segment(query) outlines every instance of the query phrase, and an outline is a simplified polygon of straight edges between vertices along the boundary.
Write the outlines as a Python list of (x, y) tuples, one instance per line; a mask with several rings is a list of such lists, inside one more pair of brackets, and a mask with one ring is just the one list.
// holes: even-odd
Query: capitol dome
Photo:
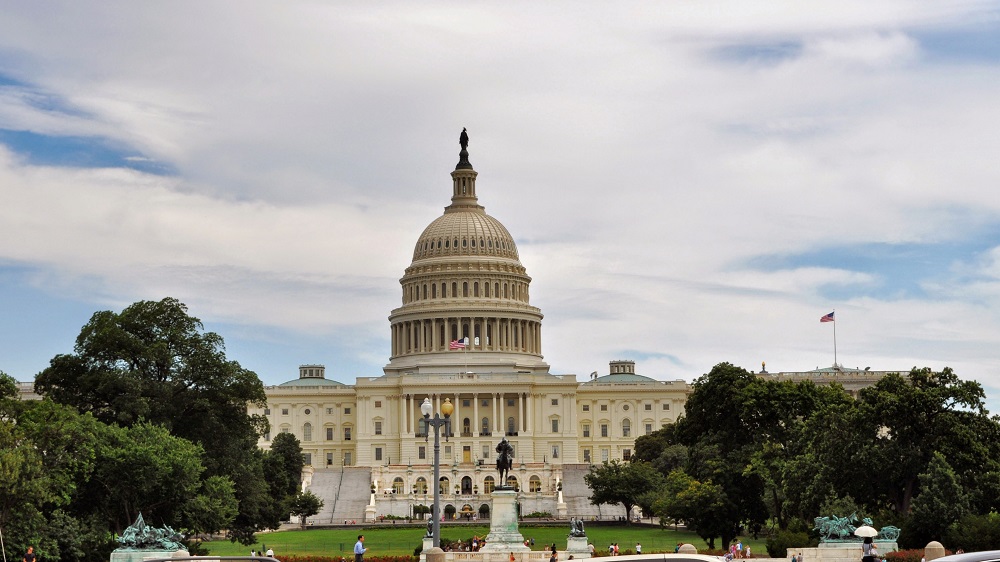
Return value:
[(548, 366), (541, 361), (541, 311), (529, 303), (530, 278), (520, 261), (513, 237), (500, 221), (486, 213), (476, 194), (477, 173), (469, 161), (467, 147), (468, 138), (463, 131), (460, 161), (452, 173), (452, 203), (423, 230), (414, 247), (412, 261), (400, 281), (402, 289), (402, 306), (393, 310), (389, 318), (392, 331), (392, 354), (385, 372), (469, 372), (471, 368), (481, 372), (547, 372)]

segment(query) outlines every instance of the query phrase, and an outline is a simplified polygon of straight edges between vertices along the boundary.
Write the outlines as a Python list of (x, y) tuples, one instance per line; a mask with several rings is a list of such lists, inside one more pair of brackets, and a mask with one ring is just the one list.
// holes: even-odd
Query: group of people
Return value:
[(737, 540), (736, 542), (730, 545), (729, 550), (725, 557), (726, 561), (741, 558), (751, 558), (751, 548), (748, 544), (745, 549), (745, 551), (741, 540)]
[(274, 558), (274, 551), (270, 548), (266, 548), (265, 544), (266, 551), (262, 553), (263, 552), (257, 551), (252, 549), (250, 553), (251, 557), (264, 556)]

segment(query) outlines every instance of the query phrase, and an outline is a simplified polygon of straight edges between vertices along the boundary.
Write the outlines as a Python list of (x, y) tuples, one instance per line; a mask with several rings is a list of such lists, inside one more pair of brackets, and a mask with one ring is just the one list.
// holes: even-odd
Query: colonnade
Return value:
[[(515, 420), (515, 432), (531, 432), (535, 430), (531, 414), (534, 403), (532, 395), (526, 392), (511, 393), (507, 392), (475, 392), (465, 393), (409, 394), (400, 403), (400, 416), (406, 425), (400, 429), (411, 436), (417, 432), (418, 420), (423, 416), (419, 409), (425, 397), (430, 396), (434, 412), (440, 412), (441, 405), (447, 397), (455, 407), (452, 416), (452, 432), (459, 434), (463, 433), (463, 420), (468, 416), (471, 420), (470, 429), (471, 437), (496, 436), (504, 435), (507, 431), (507, 416), (513, 416)], [(507, 406), (506, 401), (511, 398), (515, 399), (515, 406)], [(471, 399), (470, 406), (462, 406), (462, 399)], [(489, 420), (488, 428), (484, 429), (482, 423), (484, 417)], [(490, 401), (488, 406), (482, 407), (481, 402), (486, 399)]]
[(541, 322), (536, 320), (494, 317), (452, 317), (411, 320), (394, 323), (391, 327), (393, 357), (409, 354), (448, 351), (450, 342), (468, 337), (470, 346), (466, 349), (480, 351), (515, 352), (541, 354)]

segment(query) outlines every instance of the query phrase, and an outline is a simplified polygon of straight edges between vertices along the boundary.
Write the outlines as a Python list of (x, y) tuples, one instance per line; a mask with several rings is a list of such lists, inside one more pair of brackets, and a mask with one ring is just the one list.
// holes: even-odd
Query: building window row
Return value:
[(474, 297), (511, 299), (528, 303), (528, 284), (524, 282), (476, 281), (465, 280), (460, 283), (456, 281), (451, 282), (411, 283), (404, 285), (403, 303), (417, 302), (423, 300), (443, 298)]
[(515, 252), (513, 246), (500, 238), (478, 237), (440, 238), (425, 240), (419, 243), (416, 250), (416, 257), (423, 257), (450, 253), (474, 250), (478, 253), (486, 252), (499, 254)]

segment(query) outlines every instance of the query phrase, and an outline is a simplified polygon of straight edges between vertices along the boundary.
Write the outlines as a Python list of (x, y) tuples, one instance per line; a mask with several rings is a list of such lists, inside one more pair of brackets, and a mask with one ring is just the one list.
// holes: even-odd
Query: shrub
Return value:
[(537, 512), (532, 512), (524, 516), (526, 518), (553, 518), (552, 514), (549, 512), (541, 512), (535, 511)]
[[(886, 562), (921, 562), (924, 555), (924, 549), (908, 549), (906, 550), (899, 550), (885, 554)], [(951, 554), (951, 552), (946, 552), (946, 554)]]
[(783, 531), (779, 531), (767, 539), (766, 544), (766, 549), (770, 557), (775, 558), (786, 558), (788, 549), (811, 547), (816, 546), (817, 542), (805, 532)]

